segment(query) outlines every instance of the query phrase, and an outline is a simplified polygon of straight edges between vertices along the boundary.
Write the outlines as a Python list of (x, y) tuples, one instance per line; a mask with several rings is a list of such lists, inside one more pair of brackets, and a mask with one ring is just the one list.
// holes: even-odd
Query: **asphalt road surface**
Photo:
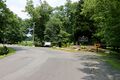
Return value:
[(31, 47), (33, 48), (28, 47), (12, 46), (10, 46), (17, 50), (16, 54), (12, 55), (0, 60), (0, 80), (120, 80), (120, 76), (118, 72), (119, 71), (111, 70), (110, 66), (100, 61), (98, 56), (95, 54), (87, 52), (74, 53), (70, 53), (61, 51), (54, 50), (47, 48), (37, 48)]

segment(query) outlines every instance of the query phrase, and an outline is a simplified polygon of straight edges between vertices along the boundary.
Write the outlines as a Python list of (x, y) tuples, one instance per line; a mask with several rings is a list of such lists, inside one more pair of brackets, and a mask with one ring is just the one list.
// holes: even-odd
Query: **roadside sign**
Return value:
[(100, 48), (100, 44), (98, 43), (94, 45), (96, 48)]
[(79, 41), (82, 42), (88, 42), (88, 37), (83, 36), (79, 38)]

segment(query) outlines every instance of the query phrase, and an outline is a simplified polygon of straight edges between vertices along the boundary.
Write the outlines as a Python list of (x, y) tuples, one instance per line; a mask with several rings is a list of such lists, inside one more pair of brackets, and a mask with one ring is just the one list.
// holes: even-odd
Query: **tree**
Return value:
[(45, 25), (46, 23), (49, 19), (49, 15), (50, 15), (52, 11), (52, 7), (45, 1), (40, 5), (36, 7), (34, 7), (32, 0), (27, 0), (26, 10), (31, 17), (32, 18), (32, 22), (35, 23), (35, 32), (34, 30), (35, 34), (35, 41), (38, 42), (42, 43), (44, 41), (44, 37)]
[(44, 31), (45, 35), (45, 41), (56, 42), (60, 41), (59, 40), (59, 36), (58, 36), (60, 33), (61, 29), (63, 25), (59, 18), (57, 18), (53, 16), (53, 18), (52, 16), (48, 22), (47, 21), (45, 32)]
[(12, 12), (8, 20), (8, 22), (7, 28), (5, 28), (5, 33), (4, 31), (5, 35), (4, 35), (6, 43), (17, 43), (22, 41), (23, 39), (24, 41), (25, 34), (23, 32), (24, 25), (23, 27), (22, 23), (23, 21), (18, 17), (16, 16), (18, 15), (14, 15)]
[(64, 31), (63, 27), (63, 23), (59, 18), (58, 19), (56, 15), (52, 15), (46, 25), (46, 28), (44, 34), (45, 32), (45, 38), (44, 36), (45, 40), (45, 41), (49, 41), (56, 44), (56, 45), (63, 46), (61, 45), (63, 44), (59, 45), (59, 43), (66, 43), (70, 41), (69, 40), (70, 34), (69, 34), (65, 31)]
[(5, 1), (1, 0), (0, 3), (0, 26), (1, 24), (0, 29), (0, 42), (3, 42), (3, 34), (5, 26), (6, 18), (5, 19), (5, 14), (7, 11), (7, 10), (6, 6)]
[[(40, 43), (44, 41), (54, 41), (59, 42), (57, 41), (66, 42), (79, 42), (79, 37), (85, 36), (89, 38), (89, 40), (91, 39), (95, 31), (94, 21), (89, 18), (91, 17), (86, 17), (85, 15), (81, 14), (82, 10), (83, 0), (81, 0), (78, 2), (72, 3), (72, 1), (71, 0), (67, 0), (67, 1), (64, 5), (54, 8), (53, 8), (46, 2), (44, 2), (40, 5), (36, 7), (34, 7), (33, 2), (32, 0), (27, 0), (26, 11), (31, 17), (32, 23), (35, 23), (35, 41)], [(55, 31), (59, 30), (59, 33), (53, 32), (53, 27)], [(61, 26), (61, 27), (58, 26), (62, 25)], [(61, 39), (61, 40), (59, 39), (60, 37)]]
[(120, 31), (119, 33), (120, 27), (119, 28), (120, 24), (120, 19), (119, 21), (120, 15), (119, 16), (120, 12), (120, 1), (116, 0), (85, 0), (85, 2), (83, 8), (83, 13), (86, 15), (90, 15), (93, 20), (97, 22), (98, 29), (97, 36), (100, 36), (102, 38), (101, 41), (105, 41), (107, 44), (107, 45), (111, 46), (115, 48), (115, 47), (119, 48), (120, 46), (120, 35), (119, 37)]
[(71, 0), (67, 0), (67, 3), (66, 1), (65, 5), (58, 7), (55, 8), (54, 13), (53, 15), (57, 15), (55, 16), (60, 19), (62, 21), (63, 25), (62, 29), (64, 29), (62, 30), (68, 34), (71, 34), (69, 36), (71, 37), (68, 37), (70, 43), (71, 42), (73, 41), (73, 36), (72, 36), (74, 32), (73, 29), (74, 31), (75, 21), (75, 16), (77, 15), (75, 15), (77, 4), (77, 2), (73, 3), (72, 4)]
[(22, 20), (16, 15), (11, 11), (10, 11), (9, 7), (8, 9), (5, 3), (5, 1), (0, 1), (0, 26), (1, 24), (0, 29), (0, 42), (3, 43), (16, 43), (20, 41), (22, 41), (23, 35), (21, 29), (22, 26), (21, 23)]
[(92, 37), (94, 34), (96, 29), (94, 25), (94, 21), (89, 18), (91, 17), (83, 15), (82, 12), (83, 6), (81, 6), (85, 3), (84, 2), (83, 0), (80, 0), (77, 4), (74, 15), (72, 16), (74, 16), (73, 20), (74, 20), (73, 35), (74, 43), (78, 42), (77, 43), (78, 45), (80, 41), (79, 40), (80, 38), (84, 36), (87, 37), (89, 42), (88, 41), (89, 45), (92, 41)]

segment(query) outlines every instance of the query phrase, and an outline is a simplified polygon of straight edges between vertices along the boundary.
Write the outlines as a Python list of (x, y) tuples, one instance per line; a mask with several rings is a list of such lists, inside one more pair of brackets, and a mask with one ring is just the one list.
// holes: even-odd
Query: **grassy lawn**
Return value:
[[(15, 53), (15, 50), (13, 48), (9, 48), (8, 46), (9, 53), (6, 55), (0, 55), (0, 59), (4, 58), (5, 57), (9, 56)], [(1, 46), (0, 49), (2, 48)]]
[(106, 62), (112, 66), (112, 68), (119, 70), (120, 70), (120, 58), (118, 58), (118, 55), (114, 55), (114, 53), (112, 54), (100, 53), (100, 55), (102, 59), (102, 60)]

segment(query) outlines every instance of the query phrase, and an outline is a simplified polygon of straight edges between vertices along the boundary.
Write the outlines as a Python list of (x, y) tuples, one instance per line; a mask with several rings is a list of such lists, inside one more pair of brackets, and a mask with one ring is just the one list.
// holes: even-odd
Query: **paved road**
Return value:
[(0, 60), (0, 80), (120, 80), (119, 73), (114, 70), (109, 69), (109, 66), (107, 65), (103, 62), (99, 61), (99, 57), (95, 54), (91, 53), (83, 53), (85, 52), (78, 53), (72, 54), (74, 53), (69, 53), (61, 51), (52, 50), (48, 48), (35, 48), (25, 47), (11, 46), (17, 50), (16, 54), (13, 55)]

